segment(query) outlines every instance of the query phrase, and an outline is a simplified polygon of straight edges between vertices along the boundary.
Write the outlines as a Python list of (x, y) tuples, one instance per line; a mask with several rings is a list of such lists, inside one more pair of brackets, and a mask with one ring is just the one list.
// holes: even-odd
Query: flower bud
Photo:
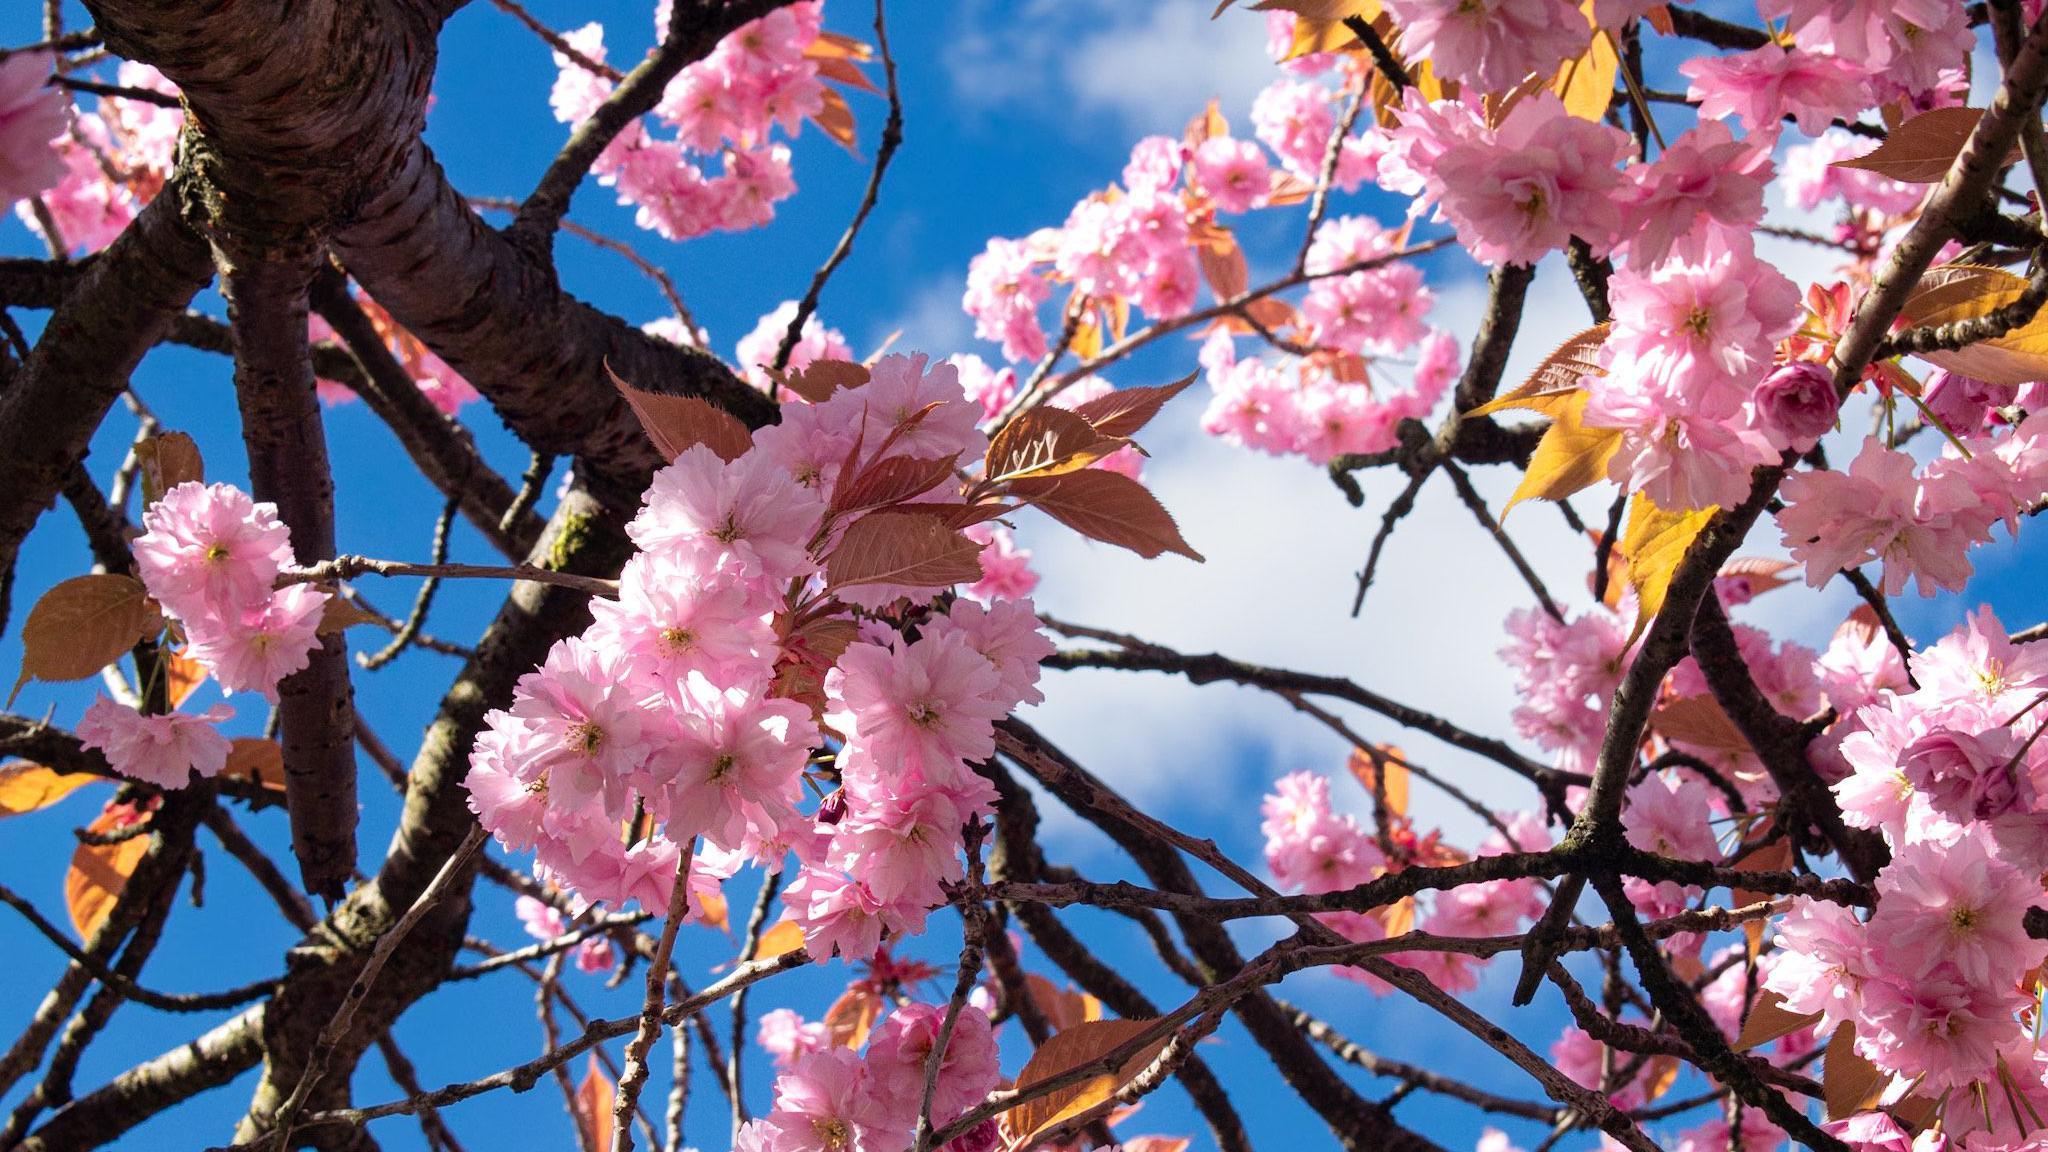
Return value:
[(1824, 434), (1834, 426), (1838, 404), (1831, 375), (1822, 365), (1809, 362), (1793, 362), (1773, 370), (1753, 391), (1751, 401), (1755, 422), (1774, 446), (1803, 452), (1811, 449)]

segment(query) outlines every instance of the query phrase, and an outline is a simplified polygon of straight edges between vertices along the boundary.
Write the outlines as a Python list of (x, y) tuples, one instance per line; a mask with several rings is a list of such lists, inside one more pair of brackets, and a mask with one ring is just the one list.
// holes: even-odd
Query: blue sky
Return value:
[[(824, 317), (864, 353), (900, 329), (899, 350), (996, 352), (977, 342), (957, 304), (967, 263), (987, 240), (1059, 223), (1075, 200), (1112, 180), (1140, 134), (1177, 131), (1212, 92), (1247, 134), (1249, 97), (1270, 78), (1259, 17), (1235, 11), (1211, 25), (1205, 0), (1123, 6), (1100, 0), (892, 4), (909, 129), (878, 211), (824, 298)], [(1312, 466), (1229, 450), (1198, 432), (1201, 397), (1190, 395), (1159, 421), (1149, 479), (1211, 563), (1140, 562), (1031, 526), (1048, 611), (1186, 645), (1347, 675), (1496, 734), (1507, 734), (1508, 681), (1494, 658), (1502, 615), (1525, 600), (1511, 569), (1436, 485), (1402, 532), (1362, 618), (1348, 617), (1350, 581), (1390, 491), (1387, 476), (1368, 479), (1369, 508), (1352, 510)], [(1342, 747), (1274, 701), (1231, 688), (1079, 673), (1054, 681), (1034, 720), (1144, 804), (1248, 860), (1257, 858), (1256, 798), (1277, 774), (1303, 768), (1341, 771)], [(571, 214), (580, 223), (632, 242), (670, 272), (723, 354), (766, 312), (800, 292), (857, 200), (882, 103), (856, 94), (862, 159), (807, 131), (795, 147), (799, 193), (766, 229), (672, 244), (637, 231), (607, 190), (586, 183)], [(461, 12), (445, 32), (429, 140), (465, 193), (517, 197), (528, 189), (566, 136), (546, 106), (553, 71), (545, 47), (488, 3)], [(150, 986), (175, 993), (226, 986), (273, 973), (295, 936), (231, 859), (206, 839), (205, 907), (180, 909), (149, 973)], [(344, 550), (423, 560), (440, 497), (406, 469), (388, 432), (359, 404), (329, 410)], [(524, 978), (507, 974), (445, 990), (403, 1018), (397, 1033), (428, 1085), (478, 1076), (534, 1055), (539, 1039)], [(1373, 1048), (1532, 1098), (1536, 1092), (1492, 1054), (1419, 1007), (1312, 974), (1283, 989)], [(213, 478), (241, 482), (245, 472), (226, 360), (170, 347), (151, 353), (134, 382), (165, 423), (200, 440)], [(1205, 1050), (1257, 1133), (1292, 1135), (1305, 1148), (1335, 1146), (1232, 1023)], [(50, 812), (8, 820), (0, 880), (56, 910), (72, 834), (106, 792), (91, 788)], [(407, 757), (457, 662), (416, 652), (388, 671), (356, 674), (359, 709), (384, 740)], [(559, 1098), (546, 1081), (534, 1093), (493, 1095), (450, 1115), (468, 1147), (573, 1148)], [(618, 258), (566, 236), (556, 246), (566, 287), (635, 323), (665, 314), (659, 294)], [(82, 1065), (81, 1089), (197, 1033), (206, 1021), (125, 1008)], [(0, 917), (0, 973), (17, 992), (0, 1004), (0, 1035), (14, 1035), (62, 964), (57, 952), (10, 915)], [(2014, 628), (2048, 613), (2031, 544), (1983, 549), (1970, 599), (1991, 601)], [(15, 588), (16, 621), (41, 590), (89, 564), (79, 533), (61, 506), (32, 536)], [(1530, 507), (1512, 525), (1553, 588), (1584, 604), (1584, 550), (1549, 509)], [(248, 1078), (188, 1104), (118, 1148), (220, 1140), (247, 1101)], [(653, 37), (647, 4), (556, 0), (534, 10), (557, 28), (603, 20), (613, 61), (632, 61)], [(1184, 998), (1133, 928), (1084, 911), (1073, 922), (1160, 1003)], [(1586, 323), (1583, 307), (1557, 268), (1543, 269), (1518, 367)], [(1821, 597), (1785, 592), (1746, 611), (1790, 636), (1821, 643), (1848, 606), (1839, 589)], [(1457, 256), (1431, 262), (1438, 321), (1466, 339), (1481, 293), (1476, 269)], [(1471, 1001), (1543, 1049), (1562, 1020), (1554, 997), (1509, 1015), (1506, 971), (1493, 973)], [(1105, 879), (1128, 874), (1114, 853), (1047, 803), (1049, 854)], [(445, 588), (429, 627), (446, 638), (472, 638), (499, 602), (499, 588)], [(1482, 1119), (1466, 1107), (1417, 1096), (1398, 1114), (1452, 1148), (1476, 1139)], [(1119, 385), (1158, 383), (1192, 370), (1194, 346), (1170, 339), (1111, 374)], [(1410, 751), (1508, 808), (1530, 799), (1468, 760), (1410, 739)], [(1246, 229), (1255, 278), (1293, 254), (1300, 209)], [(1205, 1133), (1176, 1088), (1152, 1097), (1122, 1133)], [(821, 1013), (843, 969), (789, 977), (752, 1001)], [(397, 808), (373, 766), (363, 764), (363, 853), (376, 858)], [(32, 685), (17, 708), (72, 724), (91, 696), (87, 687)], [(463, 414), (493, 463), (516, 476), (527, 454), (480, 405)], [(683, 932), (683, 970), (699, 985), (733, 950), (725, 936), (695, 927)], [(723, 1149), (727, 1117), (709, 1082), (700, 1082), (689, 1119), (693, 1142)], [(1962, 600), (1900, 602), (1907, 629), (1926, 641), (1961, 618)], [(481, 886), (476, 932), (511, 946), (523, 940), (504, 894)], [(639, 993), (571, 974), (571, 990), (594, 1015), (629, 1014)], [(118, 462), (132, 427), (118, 412), (95, 443), (89, 466), (104, 481)], [(1374, 191), (1337, 199), (1335, 210), (1398, 218), (1401, 206)], [(957, 922), (943, 915), (918, 951), (944, 963), (957, 950)], [(866, 5), (830, 0), (827, 26), (866, 37)], [(358, 1101), (384, 1101), (396, 1093), (373, 1058), (356, 1079)], [(1472, 822), (1424, 795), (1417, 809), (1470, 844)], [(282, 815), (267, 812), (247, 822), (276, 857), (287, 855)], [(0, 42), (35, 39), (28, 4), (0, 13)], [(39, 255), (35, 240), (15, 221), (0, 222), (0, 253)], [(375, 1129), (386, 1149), (420, 1147), (418, 1130), (397, 1119)], [(394, 613), (411, 600), (411, 581), (363, 586)], [(454, 558), (488, 561), (488, 546), (459, 528)], [(235, 732), (257, 732), (261, 711), (239, 699)], [(769, 1077), (752, 1061), (749, 1098), (762, 1109)], [(1389, 725), (1358, 718), (1369, 738), (1402, 739)], [(16, 667), (19, 644), (0, 636), (0, 668)], [(1481, 477), (1496, 508), (1511, 483)], [(1542, 1134), (1505, 1124), (1526, 1146)]]

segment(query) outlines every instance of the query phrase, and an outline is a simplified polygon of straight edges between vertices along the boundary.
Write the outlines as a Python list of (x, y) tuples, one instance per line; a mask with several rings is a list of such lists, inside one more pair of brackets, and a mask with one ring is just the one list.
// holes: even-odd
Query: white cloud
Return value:
[[(1146, 482), (1176, 516), (1206, 565), (1170, 557), (1148, 562), (1027, 515), (1021, 519), (1041, 574), (1041, 610), (1070, 621), (1121, 630), (1187, 651), (1211, 651), (1303, 671), (1335, 674), (1478, 732), (1516, 742), (1508, 715), (1516, 703), (1511, 672), (1497, 657), (1507, 613), (1535, 602), (1513, 567), (1441, 477), (1431, 482), (1392, 539), (1359, 619), (1348, 613), (1370, 538), (1406, 477), (1387, 469), (1360, 474), (1367, 504), (1351, 509), (1320, 467), (1237, 449), (1198, 431), (1205, 391), (1198, 386), (1149, 429)], [(1256, 825), (1255, 797), (1286, 771), (1342, 772), (1343, 741), (1268, 693), (1229, 685), (1196, 686), (1176, 676), (1088, 671), (1047, 674), (1047, 699), (1032, 722), (1137, 803), (1169, 815), (1197, 835), (1239, 835)], [(1367, 739), (1391, 741), (1493, 807), (1508, 809), (1532, 804), (1534, 791), (1500, 767), (1353, 707), (1337, 709)], [(1554, 508), (1534, 503), (1515, 510), (1508, 528), (1552, 594), (1570, 612), (1587, 607), (1590, 552)], [(1551, 349), (1591, 320), (1560, 259), (1541, 266), (1504, 379), (1517, 382)], [(1787, 638), (1823, 645), (1854, 599), (1838, 585), (1825, 596), (1789, 588), (1743, 609), (1740, 617)], [(1474, 815), (1428, 786), (1417, 786), (1414, 813), (1422, 827), (1441, 825), (1453, 843), (1473, 844), (1485, 831)], [(1484, 281), (1469, 279), (1441, 288), (1435, 318), (1467, 342), (1487, 298)], [(1831, 278), (1832, 254), (1811, 246), (1775, 243), (1765, 254), (1801, 284)], [(1498, 467), (1471, 469), (1475, 484), (1498, 515), (1520, 474)], [(1587, 522), (1599, 524), (1613, 490), (1603, 485), (1573, 501)], [(1768, 519), (1752, 535), (1742, 554), (1783, 554)], [(1076, 825), (1047, 802), (1048, 833), (1060, 838)]]
[[(1278, 76), (1264, 52), (1264, 25), (1259, 16), (1233, 11), (1211, 22), (1208, 5), (1198, 0), (1176, 0), (1135, 6), (1108, 0), (1031, 0), (1015, 18), (988, 20), (989, 3), (962, 3), (946, 62), (956, 95), (977, 107), (1024, 106), (1048, 118), (1109, 115), (1118, 119), (1118, 133), (1176, 132), (1213, 97), (1227, 114), (1242, 119), (1255, 93)], [(1002, 26), (1000, 37), (985, 29)]]
[(899, 313), (887, 321), (876, 324), (861, 348), (874, 348), (891, 335), (897, 334), (892, 350), (903, 352), (930, 351), (937, 357), (947, 350), (973, 348), (975, 344), (972, 321), (961, 306), (962, 280), (958, 275), (939, 277), (917, 288)]

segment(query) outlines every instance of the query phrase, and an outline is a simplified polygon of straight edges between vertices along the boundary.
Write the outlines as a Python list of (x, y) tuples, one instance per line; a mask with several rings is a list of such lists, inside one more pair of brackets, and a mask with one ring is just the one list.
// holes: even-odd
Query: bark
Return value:
[[(235, 344), (235, 379), (254, 497), (276, 504), (300, 565), (311, 565), (335, 556), (334, 487), (307, 343), (307, 288), (316, 254), (253, 252), (241, 258), (223, 253), (222, 266)], [(332, 901), (340, 899), (355, 868), (357, 804), (353, 706), (345, 637), (338, 631), (322, 634), (304, 669), (285, 678), (277, 689), (292, 845), (306, 890)]]
[(42, 335), (0, 399), (0, 576), (10, 575), (22, 541), (61, 488), (69, 471), (85, 456), (93, 434), (127, 384), (129, 375), (147, 350), (161, 340), (195, 294), (211, 279), (213, 269), (205, 244), (178, 218), (179, 183), (173, 182), (106, 251), (92, 261), (60, 299)]

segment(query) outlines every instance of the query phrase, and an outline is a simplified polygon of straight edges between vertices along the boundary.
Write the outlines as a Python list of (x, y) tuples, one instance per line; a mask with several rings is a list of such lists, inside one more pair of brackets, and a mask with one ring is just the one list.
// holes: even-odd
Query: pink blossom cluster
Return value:
[[(574, 926), (555, 905), (534, 896), (521, 894), (515, 901), (515, 912), (528, 935), (543, 943), (551, 942), (568, 934)], [(569, 954), (577, 970), (589, 974), (602, 974), (613, 969), (617, 962), (615, 945), (608, 936), (598, 934), (585, 937), (574, 946)], [(572, 899), (572, 905), (582, 902)]]
[(1227, 332), (1217, 331), (1205, 342), (1199, 358), (1213, 393), (1203, 417), (1203, 429), (1230, 442), (1272, 454), (1300, 454), (1322, 465), (1345, 453), (1379, 453), (1397, 446), (1400, 422), (1427, 417), (1456, 378), (1459, 369), (1457, 344), (1447, 332), (1432, 329), (1418, 344), (1409, 390), (1381, 392), (1363, 380), (1348, 380), (1313, 358), (1278, 362), (1259, 357), (1238, 358), (1234, 340)]
[[(182, 109), (116, 96), (101, 97), (96, 111), (71, 111), (66, 132), (60, 115), (55, 157), (62, 175), (42, 189), (44, 205), (65, 249), (75, 252), (95, 252), (110, 243), (161, 188), (174, 166), (176, 143), (185, 121)], [(152, 66), (127, 60), (119, 65), (115, 79), (120, 86), (177, 95), (177, 89)], [(43, 220), (25, 203), (15, 205), (17, 214), (28, 228), (49, 243)], [(16, 68), (25, 57), (10, 57), (0, 68)], [(1, 186), (0, 200), (10, 199)]]
[(1511, 640), (1498, 654), (1514, 672), (1518, 703), (1511, 716), (1517, 732), (1554, 756), (1558, 768), (1579, 773), (1590, 770), (1605, 728), (1608, 706), (1628, 664), (1628, 633), (1622, 617), (1600, 608), (1561, 621), (1534, 607), (1511, 612), (1505, 624)]
[(289, 528), (280, 521), (274, 504), (255, 501), (234, 486), (186, 481), (171, 488), (144, 512), (144, 532), (132, 545), (137, 571), (151, 596), (182, 626), (188, 644), (184, 654), (200, 663), (225, 692), (249, 691), (275, 702), (278, 681), (307, 666), (330, 595), (306, 582), (275, 587), (278, 578), (294, 561)]
[[(808, 49), (820, 38), (823, 0), (810, 0), (770, 12), (729, 34), (709, 55), (683, 69), (665, 90), (652, 115), (673, 136), (658, 136), (638, 119), (617, 136), (591, 168), (601, 183), (614, 187), (620, 203), (636, 208), (635, 223), (670, 240), (682, 240), (717, 230), (737, 231), (761, 226), (773, 218), (774, 205), (795, 192), (788, 145), (773, 139), (774, 128), (793, 138), (805, 120), (825, 108), (826, 89)], [(584, 122), (611, 94), (614, 83), (558, 50), (553, 56), (559, 72), (550, 99), (557, 119), (572, 126)], [(588, 60), (605, 60), (604, 27), (592, 22), (563, 38)], [(657, 37), (667, 35), (670, 4), (661, 3), (654, 14)], [(710, 175), (698, 160), (719, 156), (722, 170)]]
[[(144, 511), (145, 532), (131, 544), (137, 572), (150, 596), (184, 630), (184, 656), (197, 662), (227, 693), (248, 690), (275, 702), (278, 681), (306, 666), (330, 595), (302, 582), (274, 588), (279, 575), (294, 562), (289, 528), (278, 520), (276, 508), (228, 485), (189, 481), (174, 486)], [(225, 768), (231, 746), (216, 726), (234, 715), (233, 707), (220, 703), (201, 713), (148, 715), (103, 696), (90, 707), (77, 728), (82, 743), (103, 753), (116, 772), (166, 788), (186, 787), (193, 774), (210, 778)]]
[(50, 74), (51, 56), (46, 52), (22, 52), (0, 60), (0, 204), (11, 204), (51, 189), (62, 179), (65, 168), (53, 145), (66, 131), (68, 103), (60, 91), (44, 85)]
[[(770, 1114), (743, 1126), (733, 1143), (735, 1152), (883, 1152), (910, 1146), (928, 1097), (930, 1123), (935, 1129), (951, 1122), (982, 1101), (1001, 1079), (996, 1036), (987, 1015), (976, 1005), (961, 1006), (927, 1094), (927, 1068), (948, 1009), (944, 1006), (904, 1000), (868, 1036), (863, 1053), (831, 1044), (790, 1013), (774, 1013), (761, 1024), (764, 1046), (772, 1042), (779, 1068)], [(945, 1148), (959, 1152), (994, 1146), (996, 1124), (992, 1119)]]
[[(1397, 853), (1391, 860), (1371, 828), (1332, 807), (1330, 777), (1304, 770), (1280, 778), (1261, 806), (1266, 861), (1277, 885), (1287, 890), (1313, 894), (1349, 889), (1396, 870), (1422, 855), (1411, 828), (1401, 818), (1387, 840)], [(1515, 933), (1544, 911), (1542, 889), (1531, 880), (1498, 880), (1458, 886), (1435, 894), (1427, 915), (1416, 911), (1411, 920), (1419, 930), (1443, 936), (1490, 936)], [(1457, 953), (1427, 950), (1393, 955), (1394, 961), (1419, 969), (1447, 991), (1467, 991), (1477, 986), (1479, 959)], [(1540, 815), (1514, 812), (1497, 817), (1500, 826), (1479, 846), (1479, 856), (1546, 849), (1551, 842)], [(1388, 937), (1390, 909), (1373, 912), (1323, 913), (1319, 918), (1348, 939), (1364, 942)], [(1360, 969), (1343, 967), (1338, 974), (1358, 980), (1376, 992), (1387, 992), (1387, 985)]]
[(1971, 383), (1950, 378), (1939, 382), (1950, 394), (1941, 400), (1954, 416), (1977, 425), (1924, 467), (1877, 437), (1868, 437), (1846, 472), (1814, 469), (1788, 475), (1781, 489), (1786, 506), (1777, 517), (1786, 547), (1805, 564), (1807, 583), (1818, 588), (1840, 570), (1881, 562), (1881, 585), (1888, 594), (1899, 594), (1911, 581), (1925, 597), (1941, 589), (1960, 592), (1972, 573), (1969, 549), (1992, 539), (1992, 527), (2002, 520), (2015, 533), (2020, 519), (2048, 496), (2048, 416), (2033, 415), (1997, 436), (1990, 406), (1970, 400)]
[[(743, 862), (779, 869), (794, 852), (797, 877), (783, 896), (815, 956), (872, 957), (886, 934), (915, 934), (962, 872), (963, 827), (991, 810), (993, 790), (969, 765), (993, 754), (993, 724), (1021, 703), (1037, 701), (1037, 663), (1052, 650), (1028, 601), (1008, 597), (1029, 575), (997, 558), (983, 572), (985, 604), (963, 596), (944, 602), (947, 587), (843, 580), (825, 563), (864, 516), (849, 495), (861, 481), (924, 462), (945, 466), (984, 449), (979, 405), (967, 400), (953, 365), (893, 354), (877, 362), (866, 385), (837, 390), (816, 405), (788, 398), (779, 424), (759, 431), (749, 449), (729, 462), (699, 443), (657, 473), (628, 532), (641, 550), (625, 564), (616, 598), (594, 600), (591, 627), (556, 646), (543, 666), (520, 680), (511, 708), (490, 713), (474, 750), (467, 782), (478, 817), (508, 849), (537, 851), (537, 875), (591, 901), (664, 909), (686, 845), (694, 844), (693, 911)], [(800, 810), (814, 754), (827, 751), (837, 786), (815, 810)], [(962, 502), (957, 489), (937, 482), (914, 505), (937, 514)], [(865, 515), (910, 516), (890, 508)]]

